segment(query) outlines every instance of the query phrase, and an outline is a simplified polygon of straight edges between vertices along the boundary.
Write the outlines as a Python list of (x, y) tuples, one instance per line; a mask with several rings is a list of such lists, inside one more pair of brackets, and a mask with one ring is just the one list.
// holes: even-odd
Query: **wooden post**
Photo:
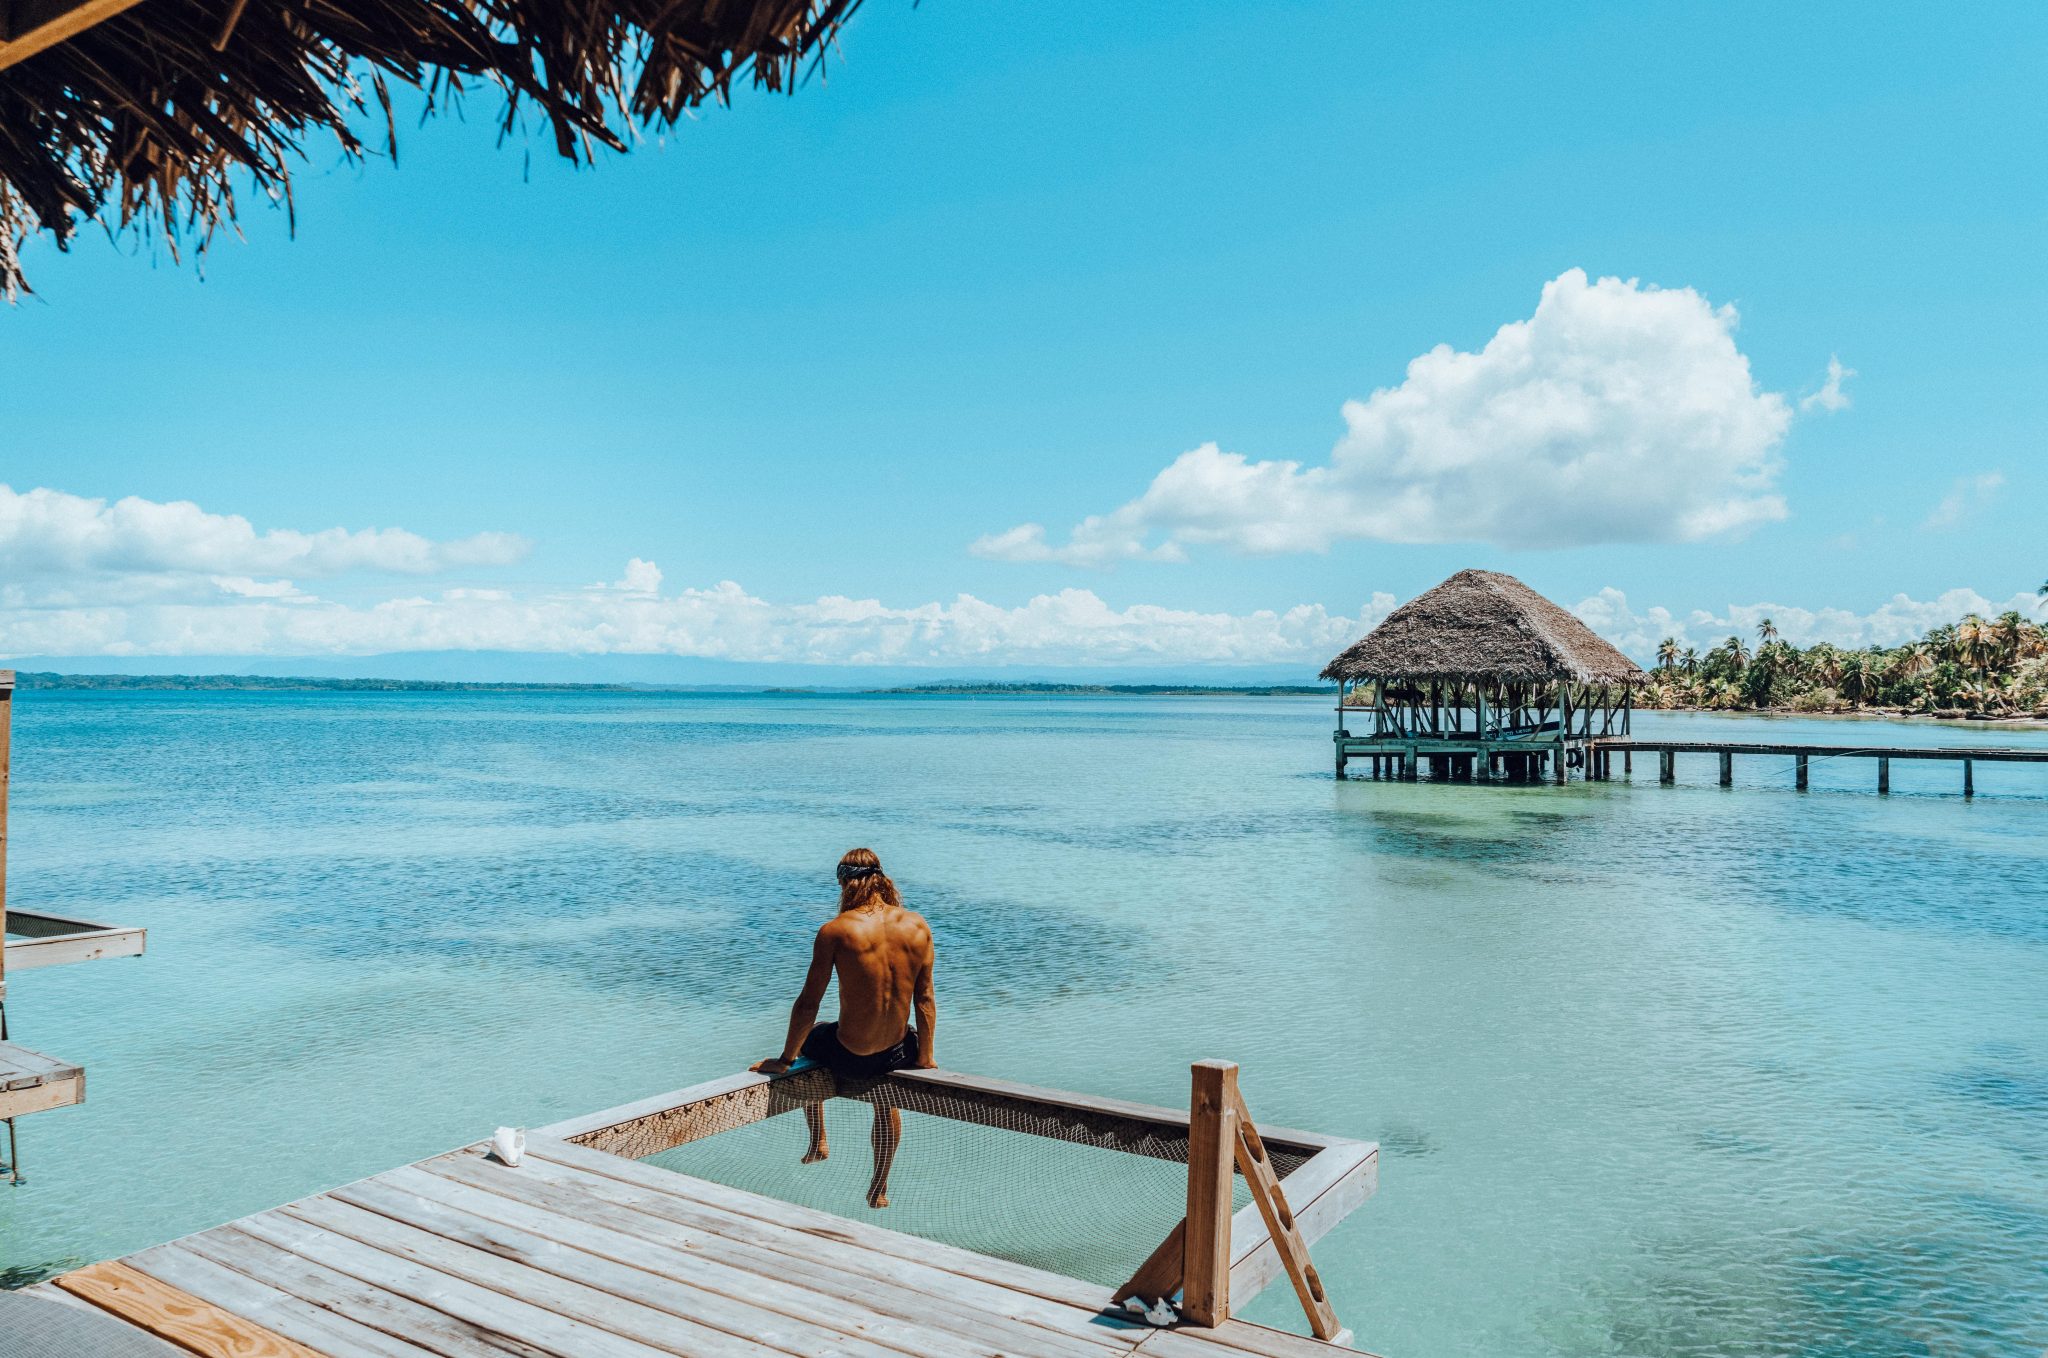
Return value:
[[(6, 866), (7, 819), (11, 765), (11, 707), (16, 678), (15, 670), (0, 670), (0, 1002), (5, 1000)], [(0, 1025), (0, 1036), (4, 1036), (4, 1025)]]
[(1801, 754), (1796, 756), (1795, 771), (1795, 786), (1797, 790), (1806, 791), (1809, 786), (1809, 756)]
[[(1632, 751), (1628, 750), (1623, 750), (1623, 757), (1624, 775), (1632, 778)], [(1626, 723), (1624, 726), (1624, 733), (1626, 733)]]
[(1669, 749), (1659, 750), (1659, 778), (1660, 784), (1669, 785), (1675, 783), (1675, 752)]
[(1560, 708), (1559, 739), (1554, 753), (1553, 782), (1562, 786), (1568, 779), (1568, 757), (1571, 735), (1572, 697), (1570, 684), (1560, 684)]
[(1966, 758), (1963, 761), (1963, 796), (1970, 799), (1974, 795), (1973, 760)]
[(1890, 789), (1890, 761), (1888, 757), (1878, 757), (1878, 792), (1882, 795), (1888, 794)]
[(1182, 1314), (1192, 1325), (1218, 1327), (1229, 1318), (1229, 1281), (1232, 1205), (1232, 1167), (1237, 1139), (1237, 1066), (1233, 1063), (1211, 1060), (1194, 1063), (1192, 1075)]
[(1733, 757), (1731, 753), (1724, 751), (1719, 755), (1719, 782), (1721, 787), (1732, 787), (1732, 763)]

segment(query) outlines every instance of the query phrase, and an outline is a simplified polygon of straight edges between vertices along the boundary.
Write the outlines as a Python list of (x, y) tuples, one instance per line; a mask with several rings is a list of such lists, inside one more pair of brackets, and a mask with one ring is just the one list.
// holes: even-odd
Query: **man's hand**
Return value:
[(763, 1060), (754, 1064), (749, 1068), (752, 1073), (758, 1073), (775, 1076), (784, 1074), (792, 1067), (793, 1061), (777, 1057)]

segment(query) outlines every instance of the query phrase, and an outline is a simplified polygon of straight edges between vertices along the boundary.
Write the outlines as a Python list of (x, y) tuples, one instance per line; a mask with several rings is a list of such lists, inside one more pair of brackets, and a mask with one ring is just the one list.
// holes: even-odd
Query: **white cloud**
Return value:
[(162, 585), (286, 576), (331, 576), (351, 572), (427, 574), (458, 568), (509, 564), (524, 555), (527, 543), (511, 533), (488, 532), (453, 541), (435, 541), (403, 529), (256, 530), (245, 517), (208, 512), (190, 501), (158, 502), (132, 496), (112, 502), (41, 488), (22, 493), (0, 484), (0, 574), (12, 584), (37, 578), (73, 583), (88, 577), (154, 578)]
[(1734, 633), (1753, 643), (1759, 623), (1768, 617), (1786, 642), (1804, 647), (1823, 642), (1847, 649), (1896, 645), (1919, 638), (1934, 627), (1955, 622), (1970, 612), (1989, 617), (2011, 610), (2038, 620), (2048, 620), (2048, 601), (2034, 594), (2017, 594), (1998, 602), (1967, 588), (1950, 589), (1929, 600), (1916, 600), (1901, 592), (1868, 613), (1829, 607), (1814, 609), (1770, 602), (1728, 606), (1719, 611), (1693, 610), (1681, 617), (1663, 606), (1636, 612), (1621, 591), (1609, 587), (1577, 604), (1572, 610), (1594, 630), (1640, 661), (1650, 660), (1660, 639), (1669, 636), (1701, 650)]
[(1847, 408), (1852, 404), (1850, 397), (1842, 390), (1843, 381), (1857, 375), (1856, 370), (1844, 367), (1837, 356), (1831, 355), (1828, 363), (1826, 377), (1821, 387), (1801, 399), (1800, 408), (1803, 413), (1819, 409), (1831, 414)]
[(1938, 531), (1956, 527), (1977, 510), (1989, 504), (2006, 480), (2001, 472), (1994, 471), (1958, 479), (1919, 525), (1923, 531)]
[(1062, 544), (1051, 543), (1041, 525), (1027, 524), (980, 538), (970, 549), (986, 557), (1097, 566), (1133, 558), (1179, 559), (1190, 546), (1211, 545), (1249, 554), (1320, 551), (1345, 538), (1412, 543), (1483, 542), (1513, 548), (1698, 540), (1737, 533), (1785, 517), (1777, 452), (1793, 416), (1784, 396), (1759, 390), (1733, 336), (1738, 316), (1689, 289), (1662, 289), (1571, 270), (1546, 285), (1532, 317), (1504, 325), (1477, 354), (1440, 346), (1410, 362), (1404, 383), (1343, 405), (1346, 429), (1325, 466), (1250, 458), (1209, 443), (1184, 453), (1159, 473), (1142, 495), (1115, 510), (1083, 520)]
[(1237, 614), (1172, 609), (1142, 604), (1115, 609), (1089, 590), (1070, 589), (1006, 609), (968, 595), (906, 607), (835, 595), (797, 604), (770, 603), (732, 582), (661, 595), (659, 569), (636, 558), (616, 585), (523, 596), (502, 590), (450, 589), (436, 598), (406, 596), (362, 607), (298, 595), (262, 597), (243, 592), (221, 602), (125, 602), (0, 610), (0, 655), (354, 655), (431, 650), (659, 654), (753, 661), (862, 665), (1088, 665), (1321, 663), (1384, 617), (1396, 601), (1380, 592), (1355, 617), (1332, 613), (1319, 604)]

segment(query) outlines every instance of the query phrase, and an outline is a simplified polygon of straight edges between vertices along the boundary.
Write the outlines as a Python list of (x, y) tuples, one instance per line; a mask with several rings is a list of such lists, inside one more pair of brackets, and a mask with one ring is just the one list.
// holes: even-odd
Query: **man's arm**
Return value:
[(914, 992), (914, 1008), (918, 1045), (917, 1068), (927, 1069), (936, 1068), (935, 1050), (936, 1003), (933, 982), (934, 951), (927, 931)]
[(825, 993), (832, 977), (836, 953), (836, 940), (829, 925), (820, 929), (814, 941), (813, 955), (803, 987), (792, 1008), (790, 1021), (782, 1055), (756, 1063), (751, 1071), (775, 1075), (785, 1073), (797, 1057), (814, 1024)]

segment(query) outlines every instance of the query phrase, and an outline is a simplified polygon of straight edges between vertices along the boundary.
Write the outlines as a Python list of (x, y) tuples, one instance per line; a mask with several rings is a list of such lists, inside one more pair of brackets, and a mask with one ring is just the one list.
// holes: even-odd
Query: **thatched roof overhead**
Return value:
[(202, 250), (215, 228), (235, 222), (234, 178), (289, 202), (290, 171), (315, 135), (332, 136), (347, 157), (364, 153), (363, 136), (396, 155), (390, 81), (423, 89), (431, 113), (482, 87), (502, 95), (501, 130), (518, 131), (529, 111), (548, 129), (561, 156), (578, 160), (599, 145), (622, 150), (634, 125), (668, 125), (705, 100), (726, 100), (736, 79), (774, 90), (792, 88), (806, 61), (817, 56), (860, 0), (0, 0), (0, 288), (10, 296), (24, 287), (15, 248), (30, 232), (47, 231), (63, 246), (81, 221), (97, 219), (109, 230), (160, 234), (175, 254), (182, 235)]
[(1327, 680), (1393, 679), (1634, 684), (1647, 680), (1642, 670), (1578, 619), (1511, 576), (1495, 572), (1466, 569), (1395, 610), (1367, 636), (1333, 659), (1320, 676)]

